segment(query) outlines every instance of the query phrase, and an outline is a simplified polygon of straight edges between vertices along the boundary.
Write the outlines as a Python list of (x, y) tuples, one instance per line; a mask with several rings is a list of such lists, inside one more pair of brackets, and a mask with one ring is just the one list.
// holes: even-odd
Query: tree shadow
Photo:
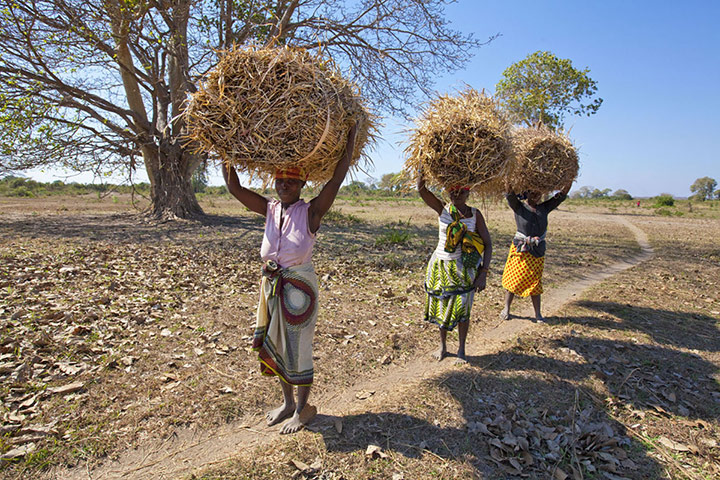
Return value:
[(652, 308), (614, 302), (603, 302), (587, 300), (575, 301), (574, 305), (591, 310), (598, 313), (592, 315), (561, 319), (556, 317), (547, 319), (551, 323), (559, 323), (568, 321), (608, 330), (619, 330), (636, 331), (646, 334), (659, 343), (679, 347), (714, 352), (720, 352), (720, 330), (717, 326), (718, 319), (698, 313), (682, 312)]
[[(202, 237), (204, 233), (210, 234), (219, 230), (223, 232), (235, 232), (239, 239), (254, 231), (262, 232), (263, 224), (252, 217), (220, 215), (209, 215), (196, 220), (181, 220), (165, 222), (154, 221), (141, 214), (118, 214), (94, 215), (47, 215), (29, 216), (17, 219), (7, 219), (0, 217), (0, 232), (5, 236), (21, 236), (25, 238), (52, 238), (60, 240), (84, 240), (121, 243), (129, 242), (138, 243), (154, 243), (158, 241), (178, 241), (191, 236)], [(211, 242), (209, 238), (204, 242)]]
[[(717, 366), (692, 353), (627, 341), (617, 341), (567, 335), (550, 341), (545, 346), (531, 339), (520, 341), (514, 349), (500, 354), (468, 358), (471, 364), (485, 371), (508, 374), (514, 371), (533, 372), (533, 375), (544, 375), (567, 381), (576, 381), (587, 378), (591, 378), (602, 383), (611, 397), (611, 401), (626, 408), (651, 411), (659, 416), (670, 417), (674, 415), (687, 418), (714, 421), (720, 416), (720, 395), (715, 377), (720, 371)], [(551, 349), (557, 358), (546, 356)]]
[[(334, 452), (366, 454), (368, 445), (377, 445), (385, 451), (418, 461), (428, 455), (441, 459), (441, 463), (451, 461), (470, 464), (478, 478), (554, 478), (556, 468), (572, 475), (573, 467), (583, 471), (585, 476), (603, 470), (638, 479), (662, 477), (663, 467), (644, 452), (644, 448), (638, 440), (628, 435), (624, 425), (612, 419), (585, 394), (580, 392), (573, 383), (562, 379), (545, 380), (519, 372), (500, 376), (495, 372), (470, 368), (464, 368), (428, 381), (425, 386), (439, 391), (441, 395), (427, 397), (438, 402), (434, 405), (420, 395), (391, 411), (366, 413), (341, 417), (320, 416), (313, 429), (322, 434), (327, 451)], [(428, 462), (428, 479), (434, 463), (431, 457)], [(341, 432), (334, 426), (338, 421), (343, 423)], [(448, 402), (442, 400), (442, 394), (453, 399)]]
[[(196, 219), (157, 222), (144, 214), (117, 214), (55, 215), (32, 215), (10, 218), (0, 216), (0, 232), (4, 237), (43, 238), (124, 243), (155, 243), (159, 241), (181, 242), (192, 239), (192, 243), (199, 246), (215, 244), (218, 237), (231, 235), (234, 240), (241, 241), (256, 234), (262, 235), (265, 219), (259, 215), (205, 215)], [(419, 250), (424, 249), (424, 239), (430, 238), (434, 231), (430, 226), (405, 224), (401, 222), (377, 224), (340, 216), (340, 218), (324, 220), (319, 231), (319, 237), (326, 237), (315, 246), (320, 250), (340, 247), (345, 250), (360, 246), (381, 254), (389, 252), (404, 252), (417, 256)], [(407, 241), (389, 241), (385, 244), (377, 244), (376, 239), (384, 233), (400, 230), (409, 234)], [(260, 236), (256, 248), (260, 247)]]
[[(719, 367), (695, 354), (659, 345), (643, 344), (631, 337), (626, 340), (599, 339), (571, 334), (559, 338), (523, 337), (512, 349), (495, 354), (467, 357), (470, 365), (425, 381), (416, 395), (410, 394), (402, 404), (387, 411), (337, 417), (321, 417), (317, 426), (328, 451), (363, 454), (369, 445), (376, 445), (407, 458), (419, 459), (428, 453), (446, 461), (470, 462), (476, 474), (484, 478), (552, 478), (556, 467), (572, 476), (573, 470), (581, 471), (586, 479), (603, 471), (628, 478), (664, 478), (667, 468), (647, 453), (649, 447), (628, 427), (609, 413), (625, 419), (653, 416), (660, 422), (695, 422), (699, 429), (720, 418), (720, 394), (716, 380)], [(569, 319), (573, 322), (592, 320), (582, 317)], [(342, 422), (342, 433), (336, 427), (336, 421)]]

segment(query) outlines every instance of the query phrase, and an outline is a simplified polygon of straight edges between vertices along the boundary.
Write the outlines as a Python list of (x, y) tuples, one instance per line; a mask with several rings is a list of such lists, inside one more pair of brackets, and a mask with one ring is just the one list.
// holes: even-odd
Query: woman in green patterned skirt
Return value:
[(465, 344), (468, 331), (471, 309), (475, 292), (483, 290), (486, 286), (486, 278), (492, 254), (492, 244), (484, 218), (478, 209), (466, 205), (470, 188), (461, 186), (446, 189), (451, 202), (446, 205), (426, 188), (424, 178), (420, 174), (417, 185), (419, 194), (426, 204), (438, 213), (439, 242), (427, 266), (425, 281), (427, 296), (425, 312), (425, 320), (439, 325), (441, 346), (433, 356), (439, 361), (447, 355), (446, 338), (448, 332), (458, 325), (459, 337), (459, 344), (456, 363), (465, 363)]

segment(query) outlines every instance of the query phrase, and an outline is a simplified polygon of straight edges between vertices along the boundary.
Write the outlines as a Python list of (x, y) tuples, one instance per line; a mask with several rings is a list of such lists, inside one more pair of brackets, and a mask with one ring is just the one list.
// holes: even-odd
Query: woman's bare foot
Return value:
[(441, 347), (436, 351), (432, 354), (433, 358), (438, 361), (442, 360), (447, 356), (447, 352), (445, 348)]
[(537, 322), (545, 322), (545, 318), (541, 315), (536, 315), (535, 320)]
[(500, 312), (499, 316), (501, 320), (508, 320), (510, 319), (510, 315), (508, 310), (504, 309)]
[(294, 413), (291, 419), (286, 422), (282, 427), (280, 431), (281, 434), (290, 434), (299, 431), (313, 419), (317, 413), (317, 407), (310, 405), (306, 405), (300, 413)]
[(292, 415), (295, 409), (295, 404), (286, 405), (285, 403), (279, 407), (268, 412), (266, 416), (267, 425), (270, 426), (274, 425), (282, 421)]
[(457, 355), (455, 362), (455, 365), (462, 365), (467, 364), (467, 360), (465, 354), (465, 352), (463, 351), (458, 350)]

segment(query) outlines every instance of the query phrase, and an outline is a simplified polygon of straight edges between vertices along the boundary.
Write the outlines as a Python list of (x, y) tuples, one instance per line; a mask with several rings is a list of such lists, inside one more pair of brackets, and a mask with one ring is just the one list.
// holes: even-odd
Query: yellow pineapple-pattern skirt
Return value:
[(507, 259), (502, 278), (502, 284), (503, 288), (516, 295), (523, 297), (539, 295), (543, 292), (542, 283), (542, 277), (544, 265), (544, 257), (539, 258), (532, 255), (528, 252), (518, 252), (514, 244), (511, 244), (510, 250)]

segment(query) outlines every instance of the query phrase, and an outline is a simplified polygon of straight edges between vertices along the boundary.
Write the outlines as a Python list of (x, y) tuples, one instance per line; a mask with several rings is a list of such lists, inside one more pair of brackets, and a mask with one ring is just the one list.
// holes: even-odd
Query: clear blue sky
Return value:
[[(709, 176), (720, 181), (720, 6), (716, 0), (678, 2), (605, 0), (601, 1), (486, 1), (464, 0), (448, 8), (448, 15), (455, 27), (483, 39), (499, 32), (501, 36), (478, 51), (464, 70), (442, 77), (436, 86), (440, 92), (453, 91), (465, 82), (473, 87), (493, 92), (505, 68), (538, 50), (549, 50), (559, 57), (571, 59), (576, 68), (590, 67), (590, 76), (598, 83), (598, 95), (605, 100), (598, 113), (589, 117), (567, 117), (565, 123), (580, 153), (580, 175), (573, 189), (586, 185), (600, 188), (625, 189), (635, 196), (650, 196), (665, 192), (678, 196), (689, 196), (689, 187), (698, 177)], [(401, 169), (403, 146), (380, 145), (374, 156), (375, 177)], [(405, 137), (397, 134), (405, 125), (387, 121), (385, 135), (391, 142), (405, 141)]]
[[(590, 67), (590, 76), (598, 83), (598, 95), (605, 101), (597, 114), (589, 117), (568, 117), (564, 122), (580, 152), (580, 176), (574, 187), (587, 186), (627, 190), (634, 196), (651, 196), (666, 192), (678, 196), (689, 196), (689, 186), (699, 177), (708, 176), (720, 180), (720, 0), (690, 0), (685, 2), (608, 0), (596, 1), (461, 0), (446, 10), (454, 28), (483, 40), (497, 33), (500, 37), (478, 50), (464, 70), (438, 77), (436, 88), (439, 92), (452, 92), (466, 84), (492, 93), (505, 68), (538, 50), (548, 50), (560, 57), (571, 59), (576, 68)], [(402, 169), (406, 124), (400, 119), (385, 119), (384, 139), (372, 154), (375, 178)], [(223, 181), (216, 175), (211, 182), (217, 184)], [(358, 179), (365, 180), (366, 176), (360, 172)]]

